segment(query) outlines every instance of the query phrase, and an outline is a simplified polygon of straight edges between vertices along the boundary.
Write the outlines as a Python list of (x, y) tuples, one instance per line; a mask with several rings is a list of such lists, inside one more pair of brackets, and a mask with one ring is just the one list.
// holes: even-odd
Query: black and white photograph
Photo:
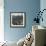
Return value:
[(10, 26), (13, 27), (24, 27), (25, 25), (25, 13), (23, 12), (11, 12), (10, 15)]

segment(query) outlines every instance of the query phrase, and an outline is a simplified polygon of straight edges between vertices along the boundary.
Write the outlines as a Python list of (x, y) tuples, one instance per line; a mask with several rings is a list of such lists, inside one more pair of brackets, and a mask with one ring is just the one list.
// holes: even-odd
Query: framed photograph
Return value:
[(25, 27), (25, 14), (26, 16), (25, 12), (10, 12), (10, 26), (13, 27)]

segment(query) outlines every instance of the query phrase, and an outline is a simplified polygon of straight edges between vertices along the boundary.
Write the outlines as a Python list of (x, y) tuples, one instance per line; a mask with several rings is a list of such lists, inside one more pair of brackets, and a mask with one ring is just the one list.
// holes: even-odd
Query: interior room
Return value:
[(46, 0), (0, 0), (0, 29), (1, 27), (0, 36), (0, 46), (46, 46), (46, 5), (45, 7), (46, 3)]

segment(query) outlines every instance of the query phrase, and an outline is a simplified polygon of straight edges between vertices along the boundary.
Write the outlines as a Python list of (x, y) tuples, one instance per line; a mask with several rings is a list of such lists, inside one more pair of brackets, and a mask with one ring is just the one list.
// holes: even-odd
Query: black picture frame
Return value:
[(26, 12), (10, 12), (10, 27), (15, 27), (13, 28), (20, 27), (25, 27), (26, 23)]

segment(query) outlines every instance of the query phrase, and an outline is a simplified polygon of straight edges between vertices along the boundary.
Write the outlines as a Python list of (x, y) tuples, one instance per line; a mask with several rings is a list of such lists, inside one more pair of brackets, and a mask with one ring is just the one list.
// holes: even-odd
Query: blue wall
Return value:
[[(42, 18), (43, 16), (43, 21), (44, 22), (40, 21), (40, 25), (45, 26), (46, 28), (46, 10), (43, 12)], [(41, 0), (40, 3), (40, 10), (43, 11), (41, 10), (46, 9), (46, 4), (46, 0)]]
[[(32, 26), (34, 17), (36, 17), (36, 12), (38, 12), (40, 8), (40, 0), (4, 0), (4, 21), (5, 19), (4, 24), (4, 34), (5, 38), (4, 36), (5, 40), (10, 41), (17, 41), (21, 38), (25, 36), (27, 33), (31, 31)], [(10, 12), (26, 12), (26, 27), (24, 28), (10, 28)]]

